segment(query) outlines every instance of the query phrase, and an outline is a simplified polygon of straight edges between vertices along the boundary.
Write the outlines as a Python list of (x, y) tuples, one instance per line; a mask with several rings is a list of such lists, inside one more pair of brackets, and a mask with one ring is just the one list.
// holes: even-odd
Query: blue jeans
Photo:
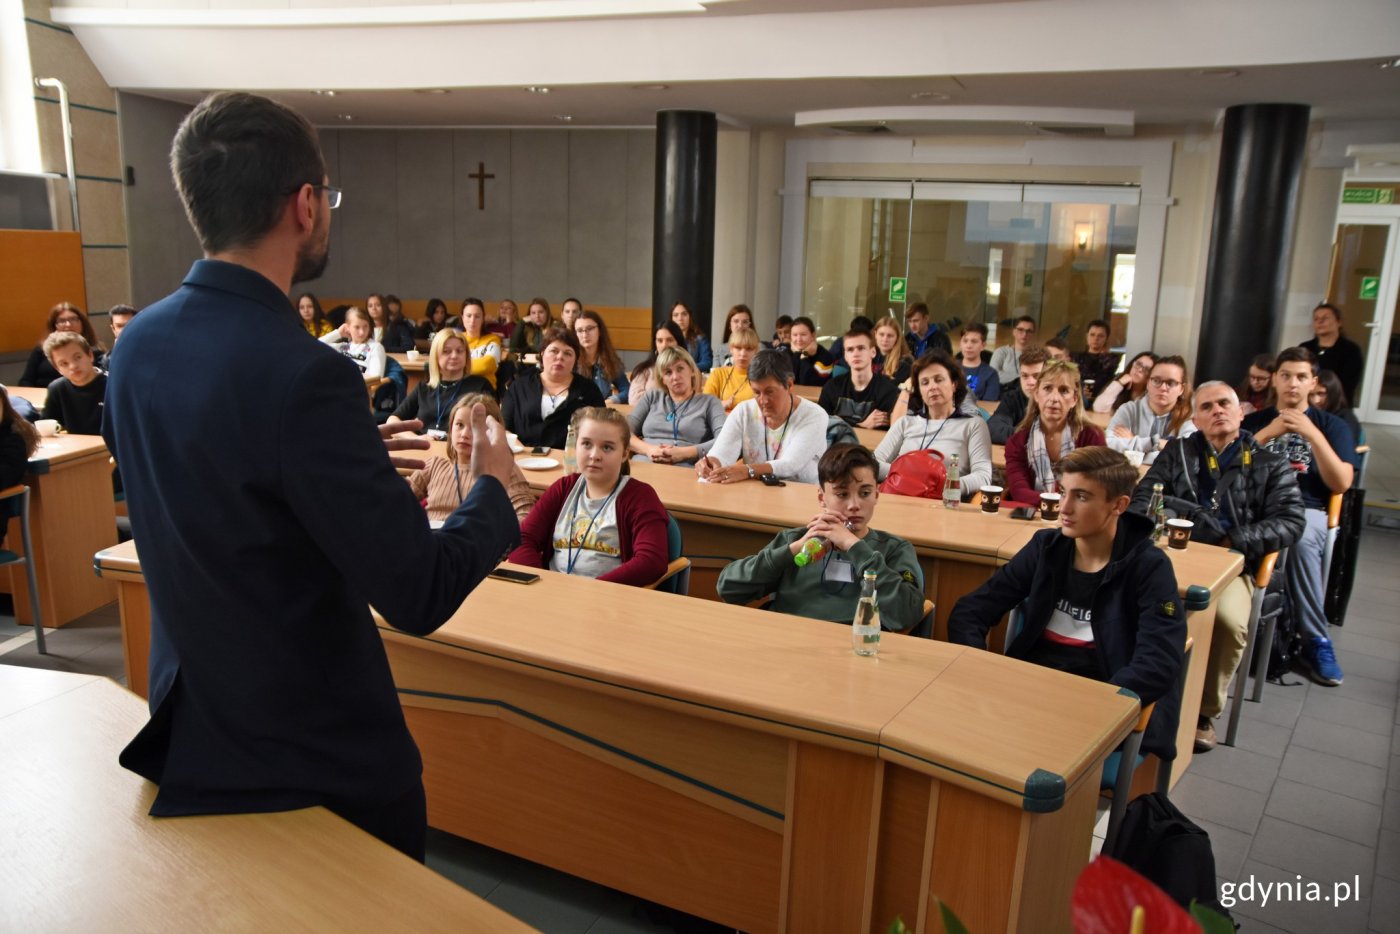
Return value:
[(1307, 507), (1305, 511), (1306, 526), (1302, 536), (1289, 550), (1286, 567), (1286, 579), (1296, 621), (1303, 639), (1328, 638), (1328, 623), (1324, 613), (1326, 570), (1323, 565), (1328, 530), (1326, 511)]

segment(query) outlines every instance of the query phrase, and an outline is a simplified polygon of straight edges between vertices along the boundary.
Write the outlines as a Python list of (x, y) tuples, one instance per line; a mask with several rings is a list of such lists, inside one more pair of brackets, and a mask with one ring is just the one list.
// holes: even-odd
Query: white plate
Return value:
[(538, 470), (540, 471), (553, 469), (560, 466), (560, 462), (554, 458), (546, 457), (529, 457), (516, 460), (517, 465), (523, 469), (528, 470)]
[(430, 529), (434, 530), (441, 529), (446, 521), (444, 520), (429, 520)]

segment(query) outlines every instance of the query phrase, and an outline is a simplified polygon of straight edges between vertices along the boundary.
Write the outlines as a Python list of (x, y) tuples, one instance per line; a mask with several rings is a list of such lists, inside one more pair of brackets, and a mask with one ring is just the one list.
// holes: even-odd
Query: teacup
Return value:
[(414, 362), (420, 361), (421, 353), (415, 349), (411, 349), (406, 352), (407, 361)]
[(40, 435), (46, 437), (55, 437), (59, 432), (60, 423), (54, 419), (41, 419), (35, 422), (35, 426)]

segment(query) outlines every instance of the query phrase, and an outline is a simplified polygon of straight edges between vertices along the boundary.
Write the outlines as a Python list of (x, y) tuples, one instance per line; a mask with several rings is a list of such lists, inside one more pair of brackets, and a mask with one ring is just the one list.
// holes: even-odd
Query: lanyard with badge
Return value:
[(679, 441), (679, 424), (684, 413), (694, 399), (693, 395), (677, 407), (668, 395), (664, 400), (663, 404), (666, 409), (666, 421), (670, 423), (674, 441)]
[[(580, 504), (587, 495), (586, 481), (579, 479), (580, 491), (579, 496), (575, 499), (569, 524), (570, 534), (566, 548), (566, 573), (571, 575), (580, 557), (586, 549), (584, 546), (598, 519), (616, 495), (624, 479), (620, 476), (613, 489), (590, 518), (582, 536), (574, 536), (573, 531), (576, 526)], [(578, 549), (574, 548), (577, 539)]]
[[(435, 390), (436, 416), (433, 428), (441, 429), (443, 414), (443, 406), (441, 397), (442, 391), (446, 384), (440, 383)], [(451, 408), (457, 397), (462, 385), (462, 380), (459, 380), (452, 384), (453, 388), (452, 393), (448, 400), (448, 412), (451, 413)]]

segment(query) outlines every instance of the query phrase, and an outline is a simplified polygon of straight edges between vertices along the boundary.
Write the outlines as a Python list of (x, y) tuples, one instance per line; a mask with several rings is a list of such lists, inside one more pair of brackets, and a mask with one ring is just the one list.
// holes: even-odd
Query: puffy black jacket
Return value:
[[(1175, 739), (1180, 711), (1180, 691), (1176, 688), (1187, 636), (1185, 614), (1170, 558), (1150, 540), (1153, 523), (1141, 515), (1127, 513), (1120, 517), (1111, 559), (1093, 599), (1091, 622), (1096, 651), (1109, 682), (1135, 692), (1143, 704), (1157, 703), (1143, 738), (1142, 749), (1168, 760), (1176, 757)], [(1007, 649), (1008, 657), (1027, 659), (1048, 624), (1073, 562), (1075, 542), (1055, 528), (1041, 531), (981, 587), (959, 600), (948, 619), (949, 642), (985, 648), (987, 631), (1018, 604), (1022, 605), (1024, 624)]]
[(1004, 445), (1020, 424), (1028, 407), (1028, 400), (1018, 380), (1007, 387), (1003, 387), (998, 407), (989, 420), (988, 425), (992, 443)]
[[(1241, 453), (1228, 468), (1223, 470), (1217, 486), (1218, 511), (1227, 518), (1231, 528), (1225, 529), (1207, 503), (1201, 503), (1199, 479), (1209, 443), (1201, 432), (1174, 440), (1161, 452), (1134, 493), (1130, 509), (1145, 514), (1150, 504), (1154, 483), (1163, 483), (1168, 515), (1193, 520), (1192, 540), (1215, 545), (1228, 535), (1233, 547), (1243, 553), (1251, 572), (1265, 555), (1296, 543), (1305, 529), (1304, 504), (1294, 471), (1282, 457), (1257, 445), (1249, 431), (1240, 431)], [(1252, 465), (1243, 465), (1243, 450), (1251, 451)]]

